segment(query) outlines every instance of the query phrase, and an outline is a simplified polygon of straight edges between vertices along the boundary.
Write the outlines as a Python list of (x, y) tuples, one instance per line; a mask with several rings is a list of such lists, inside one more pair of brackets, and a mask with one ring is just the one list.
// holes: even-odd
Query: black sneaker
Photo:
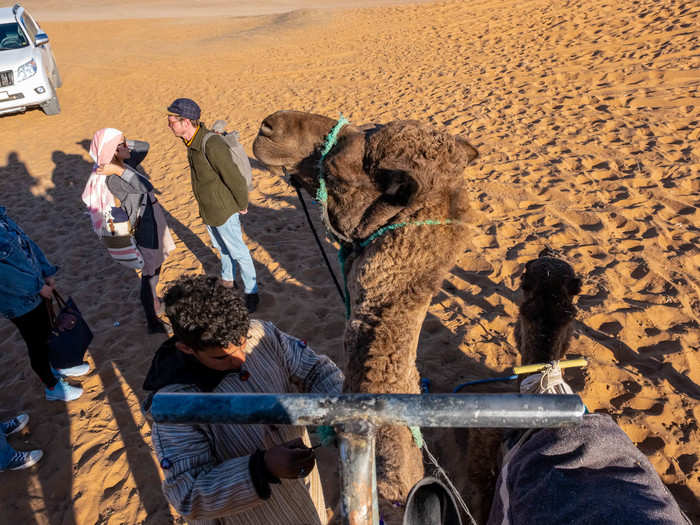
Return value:
[(259, 303), (259, 297), (258, 293), (252, 293), (250, 294), (245, 294), (245, 301), (246, 307), (249, 313), (255, 312)]

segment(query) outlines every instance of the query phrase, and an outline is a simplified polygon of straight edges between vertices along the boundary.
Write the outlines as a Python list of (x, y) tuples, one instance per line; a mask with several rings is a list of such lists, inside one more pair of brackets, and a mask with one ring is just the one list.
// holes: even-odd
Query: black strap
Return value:
[(56, 300), (59, 307), (60, 308), (62, 308), (66, 306), (66, 302), (55, 288), (53, 291), (53, 295)]
[(52, 331), (55, 327), (56, 315), (54, 308), (52, 299), (48, 298), (43, 298), (43, 301), (47, 309), (48, 316), (49, 322), (49, 326)]
[(216, 133), (209, 131), (203, 136), (202, 143), (202, 152), (204, 157), (210, 168), (216, 171), (213, 166), (209, 160), (207, 155), (206, 152), (206, 143), (211, 136), (216, 135)]
[[(56, 312), (52, 298), (42, 298), (45, 304), (47, 309), (49, 321), (49, 325), (52, 331), (55, 327), (56, 321)], [(55, 288), (53, 291), (53, 296), (56, 300), (57, 305), (58, 303), (59, 310), (66, 306), (66, 302), (58, 292)]]
[(340, 296), (341, 301), (345, 302), (344, 294), (340, 285), (333, 271), (322, 244), (314, 227), (302, 194), (299, 185), (290, 176), (289, 178), (290, 184), (294, 187), (296, 191), (309, 225), (322, 255)]

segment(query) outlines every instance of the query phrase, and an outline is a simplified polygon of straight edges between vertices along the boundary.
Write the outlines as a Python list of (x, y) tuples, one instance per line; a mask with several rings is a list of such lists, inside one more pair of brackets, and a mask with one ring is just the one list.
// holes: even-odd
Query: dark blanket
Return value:
[(513, 525), (550, 524), (600, 525), (690, 524), (648, 460), (608, 415), (595, 414), (584, 416), (582, 425), (562, 428), (538, 430), (511, 455), (507, 455), (497, 485), (488, 525), (507, 524)]

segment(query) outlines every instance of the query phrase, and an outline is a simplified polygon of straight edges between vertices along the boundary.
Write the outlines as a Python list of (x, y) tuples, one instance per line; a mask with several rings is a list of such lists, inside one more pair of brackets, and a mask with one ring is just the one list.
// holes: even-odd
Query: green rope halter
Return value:
[(328, 217), (327, 204), (328, 195), (324, 172), (324, 160), (328, 154), (337, 142), (340, 130), (350, 122), (341, 113), (338, 120), (325, 139), (317, 166), (319, 173), (319, 184), (315, 198), (322, 206), (322, 219), (328, 231), (335, 240), (346, 242), (341, 244), (341, 248), (338, 253), (338, 258), (343, 276), (346, 320), (350, 318), (351, 310), (345, 270), (345, 263), (349, 255), (355, 250), (364, 248), (386, 232), (409, 226), (438, 225), (446, 225), (462, 223), (462, 221), (450, 219), (442, 220), (428, 220), (394, 223), (380, 228), (362, 241), (356, 242), (351, 245), (352, 240), (342, 235), (333, 228)]
[(375, 240), (387, 232), (410, 226), (423, 226), (428, 225), (432, 226), (458, 224), (463, 224), (463, 221), (451, 219), (439, 220), (427, 219), (429, 220), (399, 222), (387, 225), (380, 228), (363, 240), (352, 246), (348, 245), (343, 245), (338, 253), (338, 257), (344, 284), (345, 311), (346, 319), (350, 319), (351, 310), (345, 265), (348, 256), (357, 248), (363, 249)]
[(442, 220), (435, 220), (429, 219), (427, 220), (396, 223), (384, 226), (379, 229), (358, 244), (362, 249), (373, 241), (388, 231), (394, 230), (408, 226), (439, 225), (447, 225), (462, 222), (451, 219)]
[(319, 171), (319, 186), (316, 195), (316, 200), (325, 205), (327, 201), (327, 190), (325, 181), (323, 164), (326, 156), (337, 142), (339, 131), (349, 122), (341, 113), (337, 122), (326, 137), (317, 166)]

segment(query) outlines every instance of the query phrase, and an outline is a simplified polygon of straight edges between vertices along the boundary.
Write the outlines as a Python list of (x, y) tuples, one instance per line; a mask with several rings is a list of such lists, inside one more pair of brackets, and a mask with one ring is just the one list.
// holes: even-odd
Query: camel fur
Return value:
[[(521, 356), (521, 364), (545, 363), (562, 359), (569, 347), (577, 310), (573, 301), (581, 289), (581, 281), (567, 262), (555, 257), (552, 251), (544, 249), (537, 258), (529, 261), (521, 278), (521, 288), (523, 297), (514, 331), (517, 348)], [(486, 523), (499, 470), (498, 459), (504, 431), (496, 429), (471, 429), (469, 433), (467, 471), (470, 487), (468, 498), (469, 507), (479, 523)]]
[[(479, 154), (466, 140), (412, 121), (395, 121), (382, 126), (371, 125), (362, 128), (347, 124), (341, 129), (336, 144), (324, 159), (323, 166), (326, 183), (328, 225), (346, 249), (350, 249), (383, 226), (402, 222), (454, 220), (452, 225), (407, 226), (385, 233), (362, 250), (353, 252), (345, 263), (351, 310), (344, 337), (346, 392), (389, 393), (419, 393), (419, 375), (415, 364), (420, 330), (431, 300), (467, 242), (468, 205), (462, 170)], [(288, 170), (293, 180), (314, 197), (318, 188), (320, 149), (336, 121), (323, 116), (295, 111), (279, 111), (264, 119), (253, 145), (254, 155), (273, 171)], [(381, 517), (390, 525), (401, 523), (402, 507), (410, 490), (423, 476), (422, 454), (406, 427), (384, 427), (379, 429), (376, 449), (378, 488)]]

